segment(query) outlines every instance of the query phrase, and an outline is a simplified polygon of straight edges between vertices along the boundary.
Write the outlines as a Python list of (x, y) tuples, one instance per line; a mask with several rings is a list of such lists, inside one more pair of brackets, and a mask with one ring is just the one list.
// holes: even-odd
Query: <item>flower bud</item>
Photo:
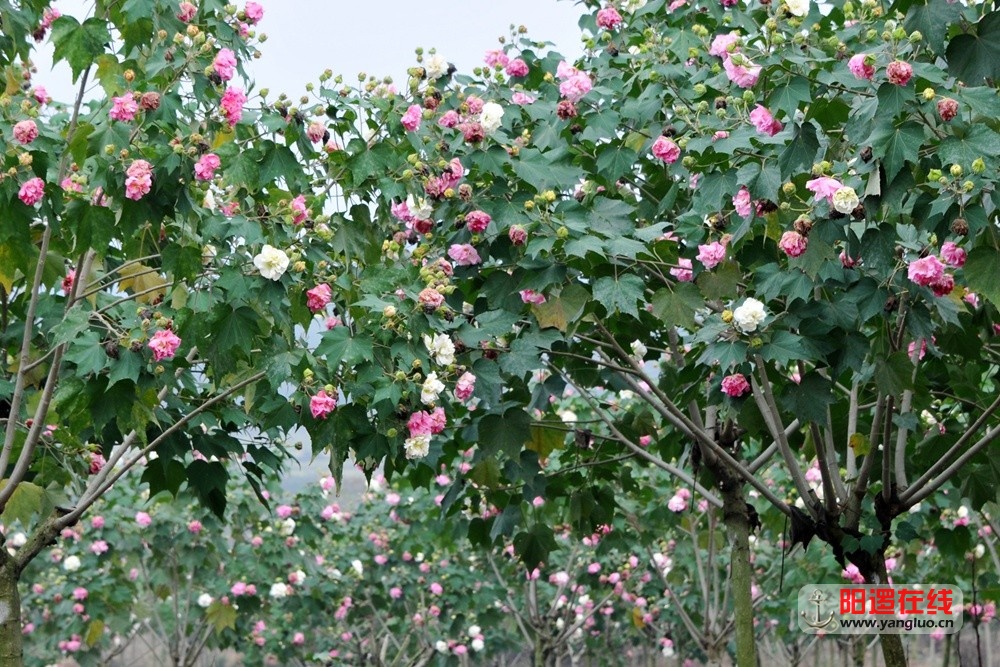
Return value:
[(388, 318), (393, 318), (397, 313), (397, 309), (391, 305), (387, 305), (383, 310), (383, 317)]
[(971, 169), (974, 174), (982, 174), (986, 169), (986, 164), (981, 156), (972, 162)]
[(963, 168), (957, 164), (953, 164), (950, 168), (950, 173), (954, 178), (958, 178), (962, 176), (963, 172)]
[(923, 98), (927, 101), (932, 101), (935, 97), (935, 92), (933, 88), (927, 87), (922, 92)]
[(732, 310), (727, 309), (722, 311), (721, 316), (722, 321), (728, 324), (732, 322), (734, 317)]
[(785, 182), (782, 187), (782, 191), (786, 196), (790, 196), (794, 195), (796, 191), (796, 187), (794, 183), (790, 182)]
[(929, 170), (927, 176), (928, 181), (932, 181), (936, 182), (940, 180), (943, 175), (941, 170), (935, 168)]

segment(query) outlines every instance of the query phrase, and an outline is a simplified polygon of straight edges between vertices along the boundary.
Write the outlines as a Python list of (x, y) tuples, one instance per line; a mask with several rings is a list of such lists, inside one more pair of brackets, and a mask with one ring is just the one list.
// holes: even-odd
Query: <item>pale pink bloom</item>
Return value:
[(519, 293), (523, 302), (533, 304), (541, 304), (546, 302), (546, 297), (542, 294), (530, 289), (520, 290)]
[(306, 291), (307, 299), (307, 307), (314, 313), (324, 309), (330, 303), (332, 295), (332, 290), (328, 284), (322, 283)]
[(32, 91), (32, 95), (36, 101), (40, 104), (45, 104), (51, 101), (46, 89), (44, 86), (39, 85), (34, 87)]
[(447, 128), (453, 128), (460, 123), (460, 115), (454, 110), (448, 110), (438, 119), (438, 125)]
[(208, 181), (214, 178), (216, 169), (220, 168), (221, 162), (219, 156), (213, 153), (207, 153), (199, 158), (194, 167), (195, 176), (197, 180)]
[(712, 269), (720, 263), (725, 260), (726, 252), (726, 246), (718, 242), (710, 243), (697, 246), (699, 251), (696, 259), (704, 265), (706, 269)]
[(476, 249), (471, 244), (453, 244), (448, 251), (448, 256), (457, 264), (463, 266), (469, 266), (478, 264), (482, 261)]
[(325, 390), (320, 390), (317, 394), (311, 397), (310, 402), (310, 410), (314, 419), (324, 419), (336, 409), (337, 403), (335, 396), (331, 396), (326, 394)]
[(509, 61), (505, 67), (505, 70), (508, 76), (513, 77), (525, 77), (529, 72), (529, 68), (526, 62), (523, 59), (517, 58)]
[(826, 199), (828, 203), (832, 204), (834, 193), (845, 186), (838, 180), (833, 178), (824, 176), (807, 181), (805, 185), (806, 189), (814, 193), (816, 202)]
[(248, 21), (252, 24), (257, 24), (262, 20), (264, 13), (263, 7), (258, 2), (248, 1), (245, 7), (244, 13)]
[(526, 241), (527, 233), (524, 227), (520, 225), (514, 225), (510, 227), (508, 234), (509, 238), (513, 245), (518, 246), (523, 245)]
[(243, 106), (246, 102), (247, 98), (242, 89), (237, 87), (228, 87), (224, 93), (220, 102), (220, 106), (229, 125), (233, 127), (241, 120), (243, 112)]
[(818, 465), (818, 462), (805, 471), (805, 477), (806, 481), (811, 482), (821, 482), (822, 478), (822, 475)]
[(101, 555), (105, 553), (109, 550), (109, 546), (107, 542), (103, 540), (97, 540), (91, 544), (90, 548), (91, 552), (97, 555)]
[(476, 376), (470, 372), (465, 372), (458, 380), (454, 392), (456, 397), (459, 401), (464, 402), (471, 398), (476, 384)]
[(107, 463), (103, 455), (99, 452), (93, 452), (90, 454), (89, 469), (90, 475), (95, 475), (99, 473)]
[(601, 564), (598, 562), (594, 562), (589, 564), (587, 570), (589, 574), (597, 574), (601, 569)]
[(44, 195), (44, 181), (38, 177), (33, 177), (21, 185), (18, 194), (19, 199), (27, 206), (32, 206), (41, 201)]
[(416, 131), (420, 126), (422, 115), (422, 108), (418, 105), (409, 105), (408, 108), (401, 118), (401, 123), (407, 131)]
[(856, 78), (861, 79), (870, 80), (875, 72), (874, 64), (867, 64), (868, 54), (857, 54), (851, 57), (848, 62), (848, 67), (851, 72)]
[(185, 1), (180, 3), (179, 10), (176, 15), (178, 19), (185, 23), (189, 23), (194, 17), (197, 11), (197, 7), (190, 2)]
[(913, 74), (912, 65), (903, 61), (896, 60), (889, 64), (886, 69), (887, 77), (889, 82), (900, 86), (905, 86), (910, 80)]
[(592, 89), (592, 83), (589, 76), (584, 73), (579, 73), (562, 82), (559, 87), (559, 92), (563, 97), (572, 102), (577, 102)]
[(432, 595), (439, 596), (443, 593), (443, 588), (439, 582), (433, 582), (430, 586), (430, 592)]
[(861, 584), (865, 583), (864, 577), (860, 572), (857, 566), (850, 562), (842, 572), (843, 578), (856, 584)]
[(306, 206), (304, 195), (297, 195), (291, 202), (291, 207), (293, 214), (293, 224), (299, 224), (306, 220), (308, 216), (308, 210)]
[(36, 123), (32, 120), (23, 120), (15, 124), (12, 131), (15, 140), (24, 145), (30, 144), (38, 137), (38, 129)]
[(729, 32), (729, 33), (717, 35), (711, 43), (709, 50), (709, 55), (720, 57), (727, 59), (731, 53), (738, 51), (736, 46), (740, 38), (739, 34), (735, 32)]
[(808, 239), (797, 232), (792, 230), (784, 232), (778, 244), (779, 248), (791, 257), (799, 257), (805, 252), (808, 244)]
[(579, 74), (579, 70), (565, 61), (561, 61), (557, 66), (556, 76), (560, 79), (567, 79)]
[(203, 527), (202, 523), (197, 520), (193, 520), (188, 523), (187, 529), (190, 533), (194, 534), (198, 534), (202, 531)]
[(492, 219), (490, 215), (480, 210), (470, 212), (465, 216), (466, 224), (469, 230), (474, 233), (481, 233), (485, 231)]
[(292, 643), (297, 646), (301, 645), (305, 643), (305, 635), (301, 632), (296, 632), (293, 636)]
[(496, 49), (485, 52), (484, 61), (487, 66), (491, 68), (500, 67), (504, 67), (509, 63), (510, 59), (502, 49)]
[(121, 96), (112, 98), (112, 107), (109, 113), (110, 119), (118, 121), (129, 122), (133, 120), (138, 110), (138, 105), (131, 93)]
[(290, 505), (282, 504), (277, 507), (275, 511), (277, 516), (282, 519), (286, 519), (290, 517), (293, 513), (293, 509)]
[(402, 597), (402, 589), (399, 587), (392, 587), (389, 592), (391, 599), (398, 599)]
[(313, 121), (308, 126), (306, 130), (306, 134), (313, 143), (318, 143), (322, 141), (324, 136), (326, 135), (327, 129), (325, 124), (319, 121)]
[(693, 270), (693, 262), (689, 259), (683, 258), (679, 258), (676, 267), (670, 269), (669, 273), (680, 282), (688, 282), (692, 281), (694, 277)]
[(171, 359), (175, 354), (182, 341), (174, 332), (168, 329), (163, 329), (156, 332), (151, 338), (148, 344), (153, 353), (153, 361), (158, 362), (167, 359)]
[(532, 104), (536, 101), (536, 98), (530, 95), (520, 91), (518, 91), (512, 94), (511, 101), (514, 104), (524, 106)]
[(721, 385), (721, 390), (727, 395), (734, 398), (739, 397), (750, 391), (751, 388), (749, 383), (744, 375), (738, 373), (727, 376), (723, 379)]
[(727, 131), (720, 130), (713, 133), (712, 141), (714, 142), (719, 140), (728, 138), (731, 134)]
[(841, 251), (839, 258), (842, 264), (845, 269), (850, 269), (855, 267), (860, 261), (860, 259), (856, 259), (849, 256), (845, 251)]
[(730, 81), (743, 88), (750, 88), (755, 85), (760, 75), (761, 67), (753, 65), (750, 61), (743, 57), (738, 65), (732, 57), (726, 57), (723, 64), (726, 74)]
[(71, 177), (67, 176), (60, 182), (60, 186), (64, 191), (74, 193), (81, 193), (85, 190), (82, 185)]
[(670, 164), (676, 162), (680, 155), (681, 151), (677, 144), (669, 138), (664, 136), (660, 136), (654, 142), (651, 147), (651, 151), (654, 156), (664, 162)]
[(928, 256), (911, 262), (908, 267), (908, 278), (912, 281), (923, 286), (929, 286), (941, 280), (944, 274), (944, 266), (933, 254)]
[(105, 524), (105, 520), (102, 516), (98, 515), (91, 519), (91, 527), (94, 529), (98, 529), (102, 528)]
[(751, 199), (749, 191), (745, 186), (742, 186), (733, 198), (733, 204), (737, 214), (744, 218), (751, 216), (752, 212)]
[(237, 62), (234, 52), (230, 49), (226, 48), (222, 48), (216, 56), (213, 62), (213, 67), (215, 72), (223, 81), (227, 81), (233, 78)]
[(136, 513), (135, 518), (136, 523), (141, 527), (148, 527), (152, 522), (150, 515), (145, 512), (141, 511)]
[(126, 197), (133, 200), (138, 200), (150, 192), (152, 183), (152, 165), (145, 160), (139, 159), (132, 162), (126, 172), (125, 186), (126, 190)]
[(598, 11), (596, 19), (597, 26), (608, 30), (612, 30), (622, 22), (622, 17), (614, 7), (609, 6)]
[(652, 441), (652, 436), (648, 435), (642, 435), (639, 439), (639, 444), (644, 447), (648, 447)]
[(758, 104), (750, 114), (750, 120), (759, 133), (773, 136), (780, 132), (783, 128), (782, 123), (774, 118), (768, 109)]
[(972, 292), (967, 292), (963, 297), (963, 301), (968, 304), (974, 309), (979, 308), (979, 299), (977, 294)]
[(963, 248), (950, 241), (946, 241), (942, 246), (940, 255), (945, 264), (951, 267), (958, 268), (964, 266), (967, 256), (966, 252)]
[(669, 510), (677, 513), (682, 512), (687, 509), (688, 503), (684, 498), (677, 494), (674, 494), (668, 502), (667, 506)]

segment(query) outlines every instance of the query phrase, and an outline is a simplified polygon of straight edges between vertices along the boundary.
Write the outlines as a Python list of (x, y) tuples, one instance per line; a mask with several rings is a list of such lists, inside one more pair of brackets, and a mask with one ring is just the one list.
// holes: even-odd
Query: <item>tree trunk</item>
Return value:
[[(897, 634), (880, 634), (880, 641), (885, 667), (907, 667), (907, 661), (901, 635)], [(885, 559), (885, 550), (876, 552), (873, 558), (875, 569), (875, 581), (867, 577), (869, 583), (884, 584), (888, 581)]]
[(756, 667), (757, 663), (753, 621), (754, 617), (751, 588), (752, 572), (749, 541), (750, 524), (747, 506), (741, 485), (726, 484), (722, 492), (724, 519), (731, 546), (730, 567), (732, 596), (734, 611), (736, 642), (736, 664), (740, 667)]
[(21, 606), (18, 589), (19, 573), (14, 563), (8, 558), (4, 558), (0, 568), (0, 666), (5, 667), (21, 667), (23, 663), (22, 629), (21, 620)]

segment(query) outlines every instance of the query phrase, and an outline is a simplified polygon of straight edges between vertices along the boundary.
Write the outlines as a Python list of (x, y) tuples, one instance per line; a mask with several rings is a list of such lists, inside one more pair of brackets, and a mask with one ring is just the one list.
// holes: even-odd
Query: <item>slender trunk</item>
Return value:
[[(907, 667), (907, 660), (902, 641), (902, 636), (898, 634), (880, 634), (880, 643), (885, 667)], [(884, 551), (879, 551), (873, 557), (876, 579), (868, 582), (883, 584), (888, 581)]]
[(752, 572), (749, 538), (750, 532), (750, 521), (742, 486), (726, 484), (722, 494), (724, 506), (724, 518), (731, 545), (730, 565), (731, 587), (734, 612), (736, 641), (736, 664), (740, 667), (756, 667), (757, 663), (753, 621), (754, 617), (751, 588)]
[(21, 667), (23, 663), (22, 629), (21, 620), (21, 606), (18, 589), (19, 573), (14, 563), (7, 558), (3, 558), (3, 562), (0, 566), (0, 664), (4, 667)]

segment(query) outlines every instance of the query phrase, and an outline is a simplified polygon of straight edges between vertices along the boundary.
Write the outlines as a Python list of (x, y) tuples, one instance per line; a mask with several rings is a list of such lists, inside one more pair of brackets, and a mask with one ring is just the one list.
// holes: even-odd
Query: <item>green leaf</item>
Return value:
[(528, 531), (519, 533), (513, 540), (514, 547), (522, 561), (529, 570), (548, 560), (549, 554), (558, 548), (551, 529), (547, 524), (536, 523)]
[(812, 123), (807, 122), (796, 127), (795, 135), (782, 152), (778, 161), (781, 175), (785, 180), (804, 171), (808, 171), (814, 163), (816, 155), (820, 147), (815, 127)]
[(811, 422), (825, 423), (826, 415), (826, 409), (834, 400), (831, 381), (815, 372), (810, 372), (804, 376), (798, 384), (788, 383), (784, 389), (781, 399), (784, 406), (802, 423)]
[(638, 319), (639, 313), (635, 303), (642, 300), (645, 287), (644, 281), (638, 275), (629, 274), (619, 277), (604, 277), (597, 280), (594, 285), (593, 292), (595, 300), (602, 304), (610, 316), (619, 311), (623, 313), (630, 314)]
[(637, 152), (626, 147), (609, 144), (602, 147), (598, 154), (597, 163), (598, 172), (610, 182), (614, 182), (633, 167), (638, 156)]
[(654, 315), (668, 325), (694, 330), (696, 326), (694, 315), (697, 309), (704, 305), (702, 295), (696, 286), (689, 282), (676, 284), (672, 289), (664, 288), (657, 291), (653, 296), (651, 300)]
[(981, 246), (974, 249), (969, 253), (964, 269), (967, 285), (970, 290), (989, 300), (996, 306), (1000, 306), (1000, 251), (990, 246)]
[(216, 354), (231, 354), (234, 349), (246, 354), (251, 350), (253, 340), (259, 331), (258, 327), (257, 316), (254, 310), (247, 306), (241, 306), (231, 310), (220, 318), (215, 329), (210, 349)]
[(74, 84), (82, 71), (92, 64), (98, 56), (103, 54), (111, 41), (111, 36), (105, 21), (95, 17), (87, 19), (82, 25), (73, 17), (63, 15), (52, 24), (52, 40), (54, 44), (53, 64), (66, 59), (71, 68)]
[(809, 358), (806, 346), (806, 339), (799, 335), (782, 330), (778, 330), (772, 337), (770, 341), (761, 348), (761, 355), (764, 360), (785, 364), (790, 362)]
[(324, 332), (320, 343), (316, 349), (317, 356), (325, 356), (331, 367), (335, 367), (342, 362), (351, 365), (358, 363), (373, 356), (373, 341), (361, 334), (353, 335), (347, 327), (337, 327)]
[(526, 449), (536, 452), (540, 458), (544, 458), (548, 456), (556, 449), (560, 449), (564, 446), (565, 434), (563, 431), (532, 424), (530, 428), (530, 435), (529, 439), (525, 445)]
[(108, 365), (109, 359), (97, 334), (92, 331), (87, 331), (71, 343), (70, 347), (65, 356), (68, 361), (73, 362), (76, 366), (76, 372), (78, 376), (83, 377), (93, 373), (97, 373)]
[(970, 86), (980, 86), (985, 82), (1000, 79), (1000, 12), (990, 12), (977, 25), (976, 34), (967, 33), (956, 36), (949, 42), (946, 53), (949, 72)]
[(732, 298), (736, 296), (742, 276), (738, 265), (734, 262), (726, 262), (709, 271), (702, 272), (695, 280), (705, 299), (714, 300)]
[(272, 142), (262, 142), (262, 148), (270, 144), (267, 148), (259, 168), (259, 180), (261, 185), (267, 185), (283, 178), (290, 182), (290, 185), (297, 184), (301, 179), (302, 170), (299, 161), (291, 150), (284, 146), (277, 145)]
[(494, 518), (490, 534), (490, 539), (494, 541), (499, 537), (509, 537), (522, 520), (522, 513), (519, 503), (513, 502), (507, 505), (499, 515)]
[[(11, 526), (15, 521), (19, 521), (25, 530), (29, 527), (32, 516), (41, 510), (44, 502), (45, 490), (36, 484), (22, 481), (17, 486), (7, 502), (0, 518), (6, 526)], [(3, 480), (0, 484), (0, 488), (5, 487), (9, 480)]]
[(220, 601), (216, 600), (206, 609), (206, 619), (213, 628), (216, 634), (221, 634), (225, 629), (235, 630), (237, 615), (236, 609), (230, 604), (224, 604)]
[(925, 41), (935, 53), (940, 54), (944, 51), (944, 45), (950, 27), (958, 23), (963, 8), (960, 4), (943, 0), (929, 0), (925, 3), (915, 2), (907, 12), (904, 22), (904, 26), (908, 34), (918, 30), (923, 36)]
[(132, 351), (127, 348), (119, 348), (119, 359), (112, 361), (110, 371), (108, 377), (108, 389), (119, 381), (126, 380), (136, 382), (143, 367), (144, 361), (141, 355)]
[(493, 456), (498, 452), (502, 451), (510, 457), (516, 457), (530, 437), (530, 428), (531, 420), (529, 416), (522, 408), (510, 408), (502, 415), (493, 414), (484, 416), (479, 424), (479, 447), (484, 452), (484, 456)]
[(519, 159), (512, 162), (513, 170), (517, 176), (540, 191), (550, 188), (558, 189), (571, 187), (577, 182), (582, 174), (580, 169), (569, 164), (564, 154), (553, 151), (544, 154), (535, 149), (522, 149), (519, 154)]
[(990, 168), (996, 168), (1000, 154), (1000, 134), (986, 125), (981, 124), (973, 126), (964, 136), (952, 136), (942, 141), (938, 149), (938, 154), (943, 165), (957, 164), (968, 170), (973, 161), (980, 158), (984, 159)]
[(532, 305), (532, 310), (541, 328), (555, 328), (561, 331), (565, 332), (570, 324), (580, 316), (590, 298), (589, 292), (581, 285), (575, 283), (562, 290), (558, 297), (552, 298), (541, 304)]
[(808, 102), (812, 97), (808, 79), (800, 76), (794, 76), (789, 79), (788, 83), (775, 89), (768, 102), (768, 106), (772, 111), (783, 110), (790, 119), (801, 103)]
[(881, 158), (886, 174), (886, 180), (891, 182), (907, 161), (916, 162), (917, 154), (924, 140), (924, 127), (914, 122), (906, 122), (898, 127), (888, 124), (882, 124), (878, 125), (869, 140), (875, 157)]

